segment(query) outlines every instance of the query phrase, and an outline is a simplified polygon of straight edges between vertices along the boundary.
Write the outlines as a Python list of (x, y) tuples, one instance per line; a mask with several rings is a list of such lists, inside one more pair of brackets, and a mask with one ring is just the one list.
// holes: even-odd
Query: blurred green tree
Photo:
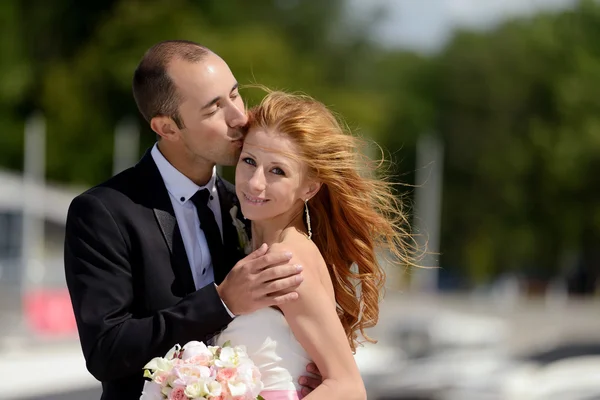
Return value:
[[(344, 1), (258, 1), (224, 0), (217, 2), (201, 2), (188, 0), (162, 1), (117, 0), (105, 2), (95, 1), (84, 3), (67, 0), (55, 0), (51, 9), (36, 0), (28, 0), (22, 3), (10, 2), (13, 12), (22, 15), (23, 26), (12, 26), (13, 37), (19, 39), (14, 49), (24, 53), (29, 73), (18, 91), (20, 97), (7, 99), (25, 114), (41, 108), (45, 113), (48, 127), (47, 172), (50, 179), (76, 183), (95, 184), (108, 177), (111, 173), (114, 127), (123, 117), (137, 114), (131, 93), (131, 79), (134, 68), (146, 49), (159, 40), (184, 38), (197, 41), (213, 49), (228, 62), (241, 84), (257, 83), (288, 90), (301, 90), (317, 97), (342, 114), (352, 116), (349, 122), (354, 126), (372, 126), (381, 120), (378, 99), (368, 85), (356, 84), (355, 76), (365, 73), (366, 66), (352, 61), (362, 58), (372, 47), (366, 32), (368, 27), (348, 30)], [(21, 160), (22, 139), (15, 135), (5, 147), (7, 166), (17, 167)], [(140, 119), (143, 130), (141, 148), (147, 148), (155, 138)], [(247, 92), (248, 104), (256, 103), (260, 93)], [(18, 54), (10, 58), (13, 67), (18, 64)], [(369, 129), (370, 135), (378, 130)]]
[[(600, 74), (600, 4), (592, 0), (581, 0), (573, 9), (516, 19), (486, 32), (458, 32), (441, 53), (431, 57), (380, 47), (368, 34), (375, 18), (350, 19), (346, 1), (244, 0), (197, 1), (193, 0), (91, 0), (87, 2), (52, 0), (52, 7), (40, 0), (5, 0), (0, 6), (0, 74), (0, 120), (6, 133), (0, 136), (0, 165), (13, 169), (21, 169), (24, 119), (37, 109), (47, 116), (47, 173), (50, 180), (93, 185), (111, 176), (114, 126), (125, 117), (136, 115), (142, 128), (140, 152), (151, 145), (155, 138), (137, 112), (131, 93), (131, 77), (140, 57), (152, 44), (165, 39), (182, 38), (198, 41), (219, 53), (229, 64), (241, 84), (260, 83), (278, 89), (302, 91), (315, 96), (345, 118), (352, 131), (377, 140), (388, 152), (394, 164), (395, 179), (409, 185), (415, 182), (415, 147), (420, 135), (436, 131), (445, 143), (441, 266), (470, 278), (474, 283), (483, 283), (508, 270), (546, 278), (574, 266), (563, 261), (571, 254), (579, 255), (585, 274), (597, 276), (600, 265), (600, 204), (596, 200), (600, 187), (600, 102), (597, 91)], [(249, 105), (255, 104), (262, 94), (248, 89), (243, 93)], [(410, 186), (399, 186), (398, 194), (411, 193)], [(225, 176), (231, 179), (232, 169), (225, 169)]]
[(570, 253), (585, 254), (583, 264), (599, 273), (600, 205), (596, 200), (600, 187), (596, 171), (600, 162), (600, 101), (594, 91), (600, 76), (600, 5), (593, 1), (581, 1), (575, 9), (559, 13), (548, 13), (507, 23), (492, 32), (482, 33), (460, 32), (439, 58), (438, 118), (436, 125), (446, 144), (443, 220), (444, 263), (463, 266), (476, 281), (483, 282), (503, 271), (511, 270), (546, 279), (558, 273), (565, 274), (573, 265), (563, 265), (563, 261)]

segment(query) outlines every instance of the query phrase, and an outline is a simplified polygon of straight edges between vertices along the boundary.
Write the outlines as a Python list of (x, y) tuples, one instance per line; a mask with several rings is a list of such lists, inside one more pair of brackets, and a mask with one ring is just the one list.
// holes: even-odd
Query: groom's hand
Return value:
[(288, 263), (293, 256), (288, 252), (272, 252), (267, 255), (268, 246), (264, 243), (260, 248), (238, 262), (232, 269), (221, 284), (217, 288), (217, 292), (229, 310), (235, 315), (242, 315), (251, 313), (259, 309), (271, 306), (277, 306), (297, 299), (298, 295), (295, 290), (303, 280), (301, 273), (302, 267)]
[(322, 383), (323, 379), (315, 363), (311, 363), (307, 365), (306, 371), (313, 375), (312, 377), (308, 376), (301, 376), (298, 381), (298, 382), (302, 387), (301, 393), (303, 397), (306, 396), (315, 389)]

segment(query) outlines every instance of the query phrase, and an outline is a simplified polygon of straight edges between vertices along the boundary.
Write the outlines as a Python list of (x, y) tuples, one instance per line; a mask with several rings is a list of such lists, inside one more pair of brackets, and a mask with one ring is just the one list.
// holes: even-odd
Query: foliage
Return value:
[[(441, 53), (431, 57), (379, 47), (368, 35), (370, 22), (349, 21), (345, 1), (241, 0), (200, 1), (188, 0), (92, 0), (85, 2), (54, 0), (51, 7), (40, 0), (5, 0), (0, 7), (0, 50), (4, 56), (0, 59), (0, 120), (5, 131), (0, 137), (0, 164), (18, 170), (22, 163), (24, 117), (41, 108), (48, 119), (47, 172), (49, 180), (94, 185), (111, 174), (114, 127), (121, 119), (138, 114), (131, 94), (131, 74), (145, 50), (160, 39), (184, 38), (204, 43), (227, 60), (241, 84), (260, 83), (277, 88), (307, 92), (323, 101), (344, 117), (355, 132), (372, 138), (385, 147), (395, 164), (395, 179), (412, 185), (415, 166), (414, 149), (422, 133), (437, 132), (445, 143), (441, 265), (481, 283), (509, 270), (547, 277), (571, 266), (560, 262), (570, 254), (580, 255), (585, 268), (599, 268), (600, 204), (597, 200), (600, 185), (600, 98), (597, 94), (600, 75), (600, 5), (594, 0), (582, 0), (572, 10), (513, 20), (487, 32), (459, 31)], [(142, 119), (141, 154), (155, 139)], [(253, 105), (259, 94), (245, 90), (245, 99)]]

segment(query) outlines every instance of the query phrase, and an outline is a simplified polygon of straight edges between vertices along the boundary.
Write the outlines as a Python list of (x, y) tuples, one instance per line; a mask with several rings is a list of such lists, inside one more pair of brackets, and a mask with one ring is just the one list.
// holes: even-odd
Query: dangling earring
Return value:
[(311, 227), (310, 216), (307, 202), (309, 201), (307, 200), (304, 201), (305, 205), (305, 212), (307, 224), (308, 234), (308, 239), (311, 240), (312, 234)]

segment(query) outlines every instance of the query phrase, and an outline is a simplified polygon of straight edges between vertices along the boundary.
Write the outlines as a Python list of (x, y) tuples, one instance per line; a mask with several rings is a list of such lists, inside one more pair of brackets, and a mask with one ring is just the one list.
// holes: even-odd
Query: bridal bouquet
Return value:
[(144, 366), (144, 377), (150, 379), (145, 382), (140, 400), (186, 400), (190, 399), (199, 400), (264, 400), (259, 394), (263, 388), (259, 370), (248, 356), (243, 346), (231, 346), (229, 341), (222, 346), (206, 346), (203, 342), (192, 341), (181, 347), (178, 343), (163, 357), (157, 357), (153, 359)]

